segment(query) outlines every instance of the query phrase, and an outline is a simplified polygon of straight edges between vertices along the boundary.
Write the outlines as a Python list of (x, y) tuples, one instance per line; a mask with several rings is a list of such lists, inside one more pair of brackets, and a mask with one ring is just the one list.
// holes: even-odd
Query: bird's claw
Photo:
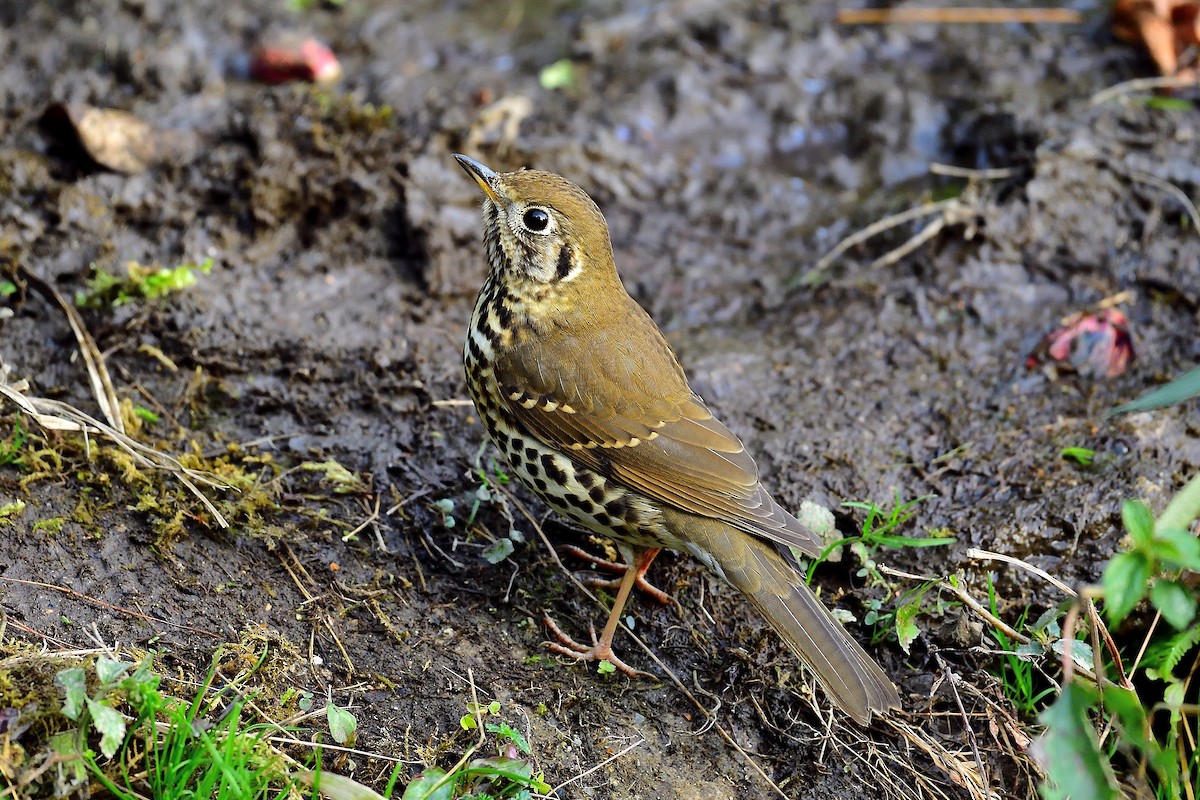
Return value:
[(552, 651), (582, 661), (607, 661), (618, 670), (632, 678), (655, 677), (654, 675), (629, 666), (616, 656), (610, 644), (598, 642), (593, 624), (589, 623), (589, 634), (592, 644), (589, 646), (579, 643), (563, 631), (549, 615), (544, 615), (543, 622), (558, 641), (547, 641), (542, 644)]

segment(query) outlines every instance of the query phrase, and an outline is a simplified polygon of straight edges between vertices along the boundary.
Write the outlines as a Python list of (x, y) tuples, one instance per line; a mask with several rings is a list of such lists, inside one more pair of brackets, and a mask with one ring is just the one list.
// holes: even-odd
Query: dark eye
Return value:
[(545, 210), (538, 208), (534, 208), (525, 212), (522, 219), (525, 227), (529, 230), (535, 232), (541, 232), (546, 230), (550, 222), (550, 216)]

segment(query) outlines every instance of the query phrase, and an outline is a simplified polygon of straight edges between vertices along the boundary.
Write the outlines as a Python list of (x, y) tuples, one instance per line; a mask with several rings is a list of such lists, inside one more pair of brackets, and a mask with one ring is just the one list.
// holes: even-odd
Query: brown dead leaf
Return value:
[(185, 163), (193, 159), (198, 152), (200, 140), (198, 136), (188, 131), (158, 129), (124, 111), (101, 108), (85, 104), (55, 104), (50, 106), (43, 116), (43, 122), (52, 134), (66, 140), (72, 140), (97, 164), (113, 171), (134, 174), (166, 163)]
[(1114, 35), (1124, 41), (1145, 45), (1163, 76), (1187, 76), (1196, 74), (1194, 65), (1180, 65), (1179, 57), (1187, 49), (1200, 44), (1200, 3), (1195, 0), (1117, 0), (1113, 7), (1112, 30)]

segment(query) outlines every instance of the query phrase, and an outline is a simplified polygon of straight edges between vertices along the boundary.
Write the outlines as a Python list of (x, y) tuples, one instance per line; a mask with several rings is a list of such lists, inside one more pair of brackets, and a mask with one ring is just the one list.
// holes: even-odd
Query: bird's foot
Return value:
[[(622, 576), (632, 567), (628, 565), (607, 560), (594, 555), (579, 547), (572, 545), (565, 545), (559, 549), (560, 555), (564, 553), (588, 562), (600, 569), (615, 573), (620, 577), (609, 579), (591, 577), (583, 580), (588, 586), (611, 589), (618, 589), (622, 581)], [(682, 607), (673, 596), (652, 584), (644, 578), (645, 566), (636, 576), (633, 588), (652, 598), (662, 605), (674, 605), (677, 611), (682, 614)]]
[(584, 645), (576, 641), (562, 630), (548, 614), (544, 614), (543, 622), (558, 641), (549, 641), (542, 643), (552, 651), (582, 661), (606, 661), (618, 670), (631, 677), (655, 677), (650, 673), (638, 670), (626, 664), (615, 655), (609, 642), (597, 641), (594, 625), (589, 623), (591, 646)]

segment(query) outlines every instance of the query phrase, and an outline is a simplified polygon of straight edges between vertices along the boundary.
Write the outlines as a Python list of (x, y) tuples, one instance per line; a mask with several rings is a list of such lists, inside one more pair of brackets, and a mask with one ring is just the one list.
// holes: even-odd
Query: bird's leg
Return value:
[[(661, 548), (653, 548), (647, 551), (647, 557), (636, 572), (634, 588), (663, 605), (673, 605), (682, 613), (679, 602), (671, 595), (650, 583), (645, 577), (645, 573)], [(558, 552), (568, 554), (592, 564), (598, 568), (623, 575), (632, 568), (629, 564), (623, 564), (607, 560), (591, 554), (579, 547), (572, 545), (565, 545)], [(600, 588), (619, 589), (622, 578), (605, 579), (593, 577), (583, 580), (587, 585)]]
[(563, 632), (548, 615), (543, 616), (545, 622), (559, 642), (546, 642), (547, 647), (555, 652), (585, 661), (602, 660), (610, 662), (613, 666), (632, 677), (648, 676), (650, 675), (630, 667), (616, 657), (612, 649), (612, 641), (620, 621), (620, 615), (638, 578), (657, 554), (659, 548), (637, 549), (621, 581), (617, 594), (599, 641), (596, 640), (594, 628), (590, 626), (592, 645), (588, 647), (577, 642)]

